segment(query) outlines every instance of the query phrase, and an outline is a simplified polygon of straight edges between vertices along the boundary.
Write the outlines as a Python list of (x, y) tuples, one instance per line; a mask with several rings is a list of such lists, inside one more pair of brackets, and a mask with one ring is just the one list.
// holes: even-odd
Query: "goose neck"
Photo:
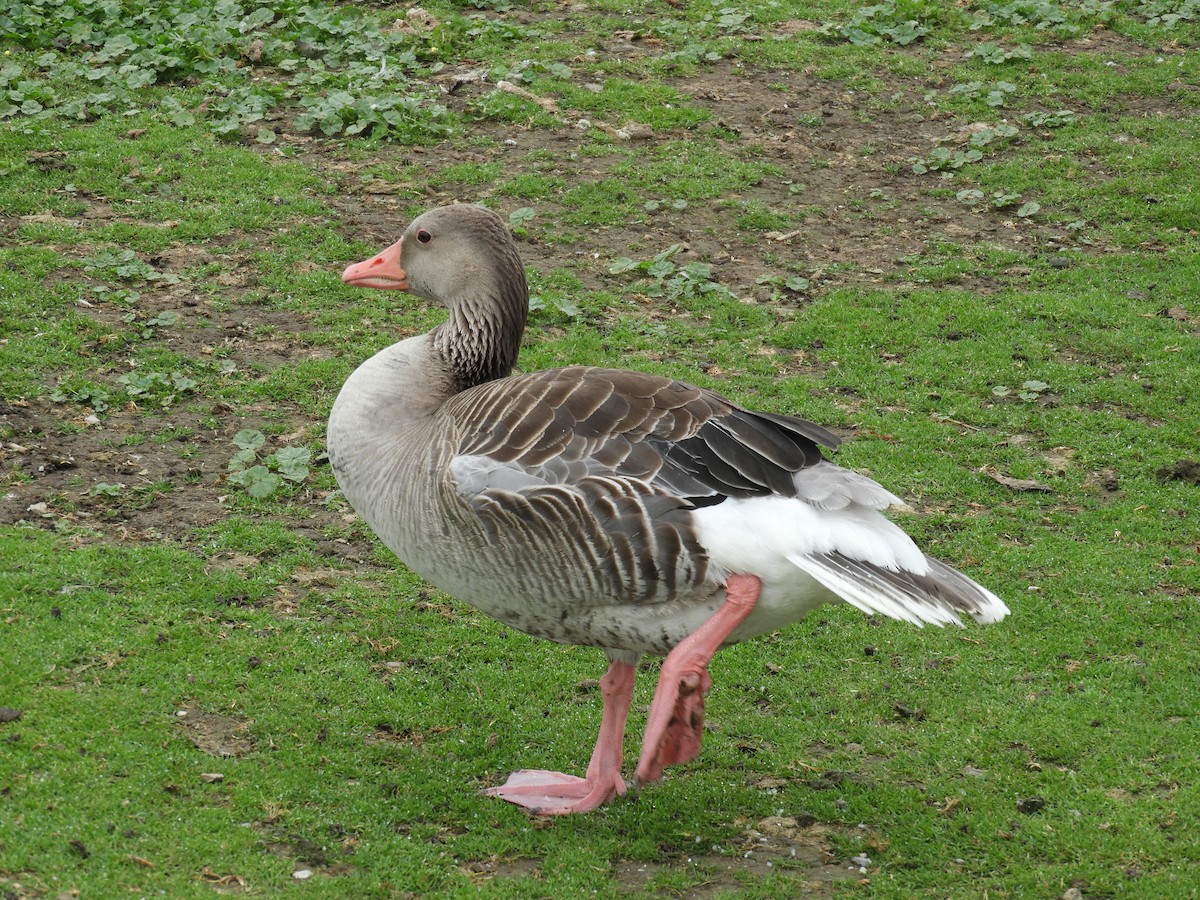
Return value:
[(450, 305), (450, 318), (432, 332), (433, 347), (448, 363), (459, 390), (507, 376), (511, 371), (516, 361), (527, 316), (528, 301), (522, 277), (519, 290), (460, 300)]

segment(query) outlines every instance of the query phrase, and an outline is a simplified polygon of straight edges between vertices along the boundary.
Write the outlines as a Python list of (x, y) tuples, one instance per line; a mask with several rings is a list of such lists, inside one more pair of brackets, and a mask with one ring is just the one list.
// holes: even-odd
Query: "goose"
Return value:
[[(828, 430), (801, 418), (747, 409), (710, 390), (666, 377), (623, 369), (576, 366), (513, 375), (528, 313), (528, 289), (518, 248), (503, 218), (482, 205), (462, 204), (432, 208), (412, 220), (398, 241), (376, 255), (346, 268), (342, 280), (352, 286), (401, 291), (446, 306), (449, 318), (427, 333), (401, 340), (370, 357), (349, 376), (332, 406), (327, 432), (328, 459), (345, 499), (398, 559), (429, 582), (506, 625), (542, 639), (603, 649), (610, 665), (601, 680), (602, 710), (598, 736), (584, 777), (543, 770), (520, 770), (484, 792), (546, 816), (588, 812), (659, 778), (665, 766), (691, 761), (700, 751), (710, 662), (718, 649), (798, 622), (822, 603), (840, 603), (914, 624), (961, 624), (960, 613), (989, 624), (1009, 613), (1004, 601), (968, 577), (927, 555), (882, 510), (903, 505), (899, 498), (864, 475), (839, 467), (822, 455), (840, 443)], [(622, 775), (624, 738), (638, 661), (646, 654), (664, 656), (632, 784)]]

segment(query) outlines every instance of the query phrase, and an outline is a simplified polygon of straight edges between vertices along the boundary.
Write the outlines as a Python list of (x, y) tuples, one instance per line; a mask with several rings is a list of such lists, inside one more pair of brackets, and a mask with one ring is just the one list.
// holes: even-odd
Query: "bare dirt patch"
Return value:
[(205, 753), (219, 757), (241, 757), (253, 752), (256, 748), (254, 737), (247, 732), (251, 722), (242, 718), (190, 708), (183, 708), (177, 712), (177, 726), (192, 744)]
[[(745, 883), (759, 883), (767, 875), (785, 878), (790, 896), (820, 897), (833, 895), (838, 886), (865, 877), (867, 858), (840, 859), (831, 852), (830, 838), (846, 831), (811, 821), (802, 821), (792, 817), (770, 817), (753, 823), (745, 822), (742, 837), (726, 850), (698, 846), (696, 853), (667, 852), (658, 860), (613, 859), (611, 873), (623, 896), (668, 895), (685, 900), (703, 900), (740, 889)], [(465, 864), (463, 868), (476, 883), (540, 877), (541, 859), (495, 857)]]
[[(107, 417), (103, 428), (93, 428), (84, 421), (87, 412), (58, 407), (40, 398), (0, 406), (0, 424), (11, 430), (12, 437), (0, 443), (0, 458), (11, 480), (0, 497), (0, 522), (31, 520), (67, 521), (105, 529), (109, 526), (124, 526), (125, 531), (180, 536), (189, 528), (214, 522), (225, 514), (213, 493), (220, 469), (209, 456), (220, 454), (209, 447), (222, 436), (201, 424), (198, 416), (186, 410), (175, 410), (170, 416), (145, 418), (130, 410), (117, 410)], [(157, 492), (115, 500), (87, 493), (97, 483), (142, 487), (165, 486)], [(177, 429), (186, 435), (177, 440), (124, 443), (129, 437)], [(193, 455), (179, 452), (184, 445), (197, 452)], [(169, 506), (169, 516), (160, 515)], [(165, 484), (177, 485), (168, 491)]]

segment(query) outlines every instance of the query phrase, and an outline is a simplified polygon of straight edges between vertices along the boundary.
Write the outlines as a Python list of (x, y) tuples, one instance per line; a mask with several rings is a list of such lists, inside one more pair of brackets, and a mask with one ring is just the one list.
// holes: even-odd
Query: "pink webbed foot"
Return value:
[(751, 575), (732, 575), (727, 581), (725, 602), (702, 626), (678, 644), (664, 660), (648, 718), (641, 756), (634, 776), (638, 785), (658, 780), (664, 766), (688, 761), (696, 757), (701, 747), (704, 718), (704, 697), (712, 685), (707, 665), (717, 650), (754, 609), (761, 589), (761, 579)]
[(542, 815), (560, 815), (592, 811), (626, 792), (626, 786), (618, 770), (613, 779), (610, 772), (592, 782), (588, 779), (546, 770), (521, 770), (513, 773), (503, 785), (487, 789), (484, 794), (514, 803)]
[(656, 741), (649, 735), (637, 769), (638, 784), (657, 780), (666, 766), (688, 762), (697, 756), (701, 748), (704, 720), (704, 699), (711, 686), (711, 678), (706, 668), (701, 667), (678, 675), (664, 670), (660, 677), (660, 686), (663, 678), (668, 678), (677, 690), (672, 711), (660, 738)]
[(585, 778), (544, 770), (522, 770), (513, 773), (503, 785), (487, 789), (485, 794), (503, 799), (542, 815), (560, 815), (590, 811), (627, 792), (621, 772), (623, 739), (628, 712), (631, 704), (636, 670), (629, 662), (613, 661), (600, 683), (604, 705), (600, 729)]

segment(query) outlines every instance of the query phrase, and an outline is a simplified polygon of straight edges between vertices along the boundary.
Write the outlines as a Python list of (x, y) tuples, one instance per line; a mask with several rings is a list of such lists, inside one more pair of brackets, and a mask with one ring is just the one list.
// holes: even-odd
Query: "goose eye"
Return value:
[(432, 239), (431, 233), (423, 229), (418, 231), (416, 236), (418, 241), (423, 244), (429, 243)]

